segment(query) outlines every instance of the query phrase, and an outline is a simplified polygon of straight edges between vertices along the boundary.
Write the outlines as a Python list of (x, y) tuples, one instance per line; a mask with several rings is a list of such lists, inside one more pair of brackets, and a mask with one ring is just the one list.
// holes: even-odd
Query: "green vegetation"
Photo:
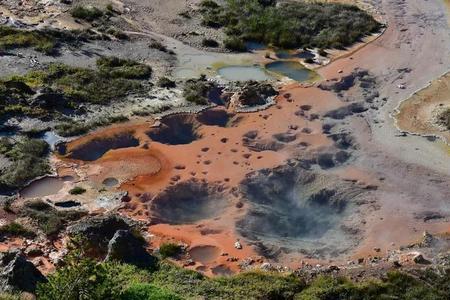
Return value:
[(13, 163), (3, 171), (0, 177), (0, 188), (12, 189), (21, 187), (32, 179), (49, 173), (50, 169), (47, 158), (46, 157), (49, 150), (48, 144), (45, 141), (23, 137), (16, 142), (8, 138), (0, 138), (0, 153), (8, 158)]
[(54, 55), (58, 53), (57, 50), (63, 44), (67, 44), (71, 46), (76, 46), (92, 37), (89, 32), (79, 31), (62, 31), (53, 29), (33, 30), (29, 30), (19, 29), (3, 25), (0, 25), (0, 50), (4, 51), (19, 48), (31, 48), (49, 55)]
[(102, 17), (104, 14), (101, 10), (95, 7), (89, 6), (75, 6), (71, 11), (71, 13), (72, 17), (85, 20), (91, 22)]
[(169, 257), (175, 257), (180, 254), (181, 254), (182, 250), (181, 246), (178, 245), (173, 243), (164, 243), (160, 246), (159, 251), (159, 252), (161, 256), (163, 259)]
[(208, 98), (210, 90), (214, 87), (213, 83), (207, 81), (205, 76), (202, 76), (198, 79), (190, 79), (186, 81), (184, 86), (183, 93), (184, 98), (188, 101), (194, 103), (198, 105), (205, 105), (209, 103)]
[(85, 246), (71, 246), (75, 250), (71, 250), (64, 260), (63, 265), (48, 277), (48, 282), (39, 285), (37, 292), (38, 299), (66, 299), (70, 300), (87, 299), (112, 299), (133, 300), (137, 299), (166, 300), (191, 299), (269, 299), (320, 300), (359, 300), (402, 299), (406, 300), (421, 299), (433, 300), (448, 299), (450, 272), (446, 269), (430, 269), (423, 271), (418, 270), (412, 275), (396, 271), (387, 273), (380, 279), (366, 279), (360, 282), (356, 283), (342, 277), (321, 275), (308, 281), (304, 280), (300, 274), (253, 271), (225, 277), (208, 278), (197, 272), (181, 268), (164, 260), (160, 261), (156, 270), (139, 269), (133, 266), (114, 262), (97, 262), (87, 257)]
[(219, 47), (219, 43), (216, 40), (212, 39), (206, 39), (206, 38), (202, 40), (202, 45), (205, 47), (210, 47), (214, 48)]
[(43, 32), (37, 31), (29, 31), (21, 30), (5, 26), (0, 26), (0, 49), (5, 50), (17, 48), (26, 48), (31, 47), (38, 51), (43, 52), (49, 54), (53, 53), (56, 47), (57, 43), (55, 38), (49, 34)]
[(342, 48), (350, 45), (367, 35), (380, 29), (380, 25), (370, 15), (355, 6), (343, 4), (318, 2), (289, 2), (276, 5), (276, 1), (246, 0), (227, 0), (226, 5), (222, 6), (211, 0), (204, 0), (200, 5), (203, 18), (202, 25), (217, 28), (224, 27), (228, 38), (223, 42), (227, 48), (237, 51), (244, 51), (244, 41), (252, 41), (283, 48), (301, 48), (305, 47), (332, 48)]
[(157, 85), (160, 87), (167, 88), (175, 88), (176, 86), (176, 82), (166, 77), (161, 77), (158, 81)]
[(22, 216), (26, 216), (36, 221), (36, 223), (39, 227), (46, 235), (51, 236), (57, 233), (64, 228), (67, 223), (73, 221), (77, 220), (86, 215), (86, 212), (81, 211), (77, 210), (57, 210), (48, 204), (40, 200), (34, 200), (26, 203), (23, 209), (20, 213)]
[(19, 236), (27, 238), (33, 238), (37, 235), (34, 232), (26, 228), (22, 225), (15, 222), (13, 222), (6, 225), (0, 227), (0, 237), (3, 236)]
[(67, 137), (75, 136), (84, 134), (91, 130), (95, 129), (95, 128), (109, 125), (114, 123), (118, 123), (125, 122), (129, 120), (126, 116), (117, 115), (119, 116), (101, 117), (94, 121), (88, 122), (78, 122), (71, 120), (64, 121), (54, 127), (56, 131), (60, 136)]
[[(143, 82), (151, 77), (152, 69), (148, 66), (134, 61), (112, 57), (110, 58), (100, 58), (97, 62), (97, 70), (73, 67), (62, 64), (54, 63), (41, 70), (32, 71), (22, 76), (15, 76), (8, 78), (0, 79), (0, 117), (17, 116), (25, 115), (26, 116), (42, 118), (51, 116), (55, 117), (55, 113), (67, 111), (73, 111), (78, 109), (81, 103), (99, 104), (104, 105), (127, 96), (128, 94), (141, 92), (144, 88)], [(41, 91), (41, 95), (35, 99), (37, 89)]]
[(81, 187), (77, 186), (75, 187), (70, 190), (69, 189), (69, 194), (74, 195), (80, 195), (85, 193), (86, 191), (87, 190)]

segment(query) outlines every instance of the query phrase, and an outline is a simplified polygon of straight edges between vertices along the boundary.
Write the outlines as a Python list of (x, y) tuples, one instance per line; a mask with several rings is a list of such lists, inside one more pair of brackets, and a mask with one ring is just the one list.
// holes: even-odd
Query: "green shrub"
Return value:
[(176, 82), (166, 77), (161, 77), (158, 81), (157, 85), (164, 88), (175, 88), (176, 86)]
[(209, 100), (208, 99), (209, 93), (212, 87), (212, 83), (209, 83), (203, 76), (199, 79), (191, 79), (186, 81), (184, 86), (183, 93), (184, 98), (188, 101), (200, 105), (204, 105), (208, 104)]
[(21, 236), (27, 238), (33, 238), (37, 235), (34, 232), (26, 228), (20, 224), (13, 222), (6, 225), (0, 227), (0, 236), (4, 235), (17, 236)]
[(225, 27), (225, 32), (228, 36), (225, 42), (226, 47), (235, 51), (244, 51), (244, 41), (253, 41), (284, 48), (301, 48), (305, 47), (332, 48), (341, 48), (352, 44), (367, 35), (380, 29), (380, 25), (370, 15), (355, 6), (337, 3), (312, 2), (285, 2), (275, 5), (276, 1), (270, 0), (227, 0), (225, 5), (221, 7), (210, 4), (202, 6), (200, 11), (203, 15), (202, 24), (211, 27)]
[(59, 268), (53, 273), (48, 276), (48, 283), (38, 284), (37, 293), (37, 299), (54, 300), (58, 299), (73, 300), (87, 299), (91, 300), (112, 299), (120, 299), (122, 293), (132, 286), (149, 280), (149, 274), (145, 271), (139, 270), (133, 266), (114, 262), (98, 263), (91, 259), (87, 258), (83, 248), (79, 246), (79, 248), (71, 250), (64, 260), (63, 267)]
[(98, 68), (103, 76), (111, 78), (139, 79), (146, 79), (150, 78), (152, 71), (151, 67), (131, 60), (116, 58), (118, 57), (103, 57), (98, 59), (96, 63)]
[(202, 40), (202, 45), (205, 47), (210, 47), (214, 48), (219, 47), (219, 43), (216, 40), (212, 39), (208, 39), (206, 38)]
[(244, 42), (241, 38), (234, 36), (232, 36), (224, 40), (224, 46), (228, 49), (233, 51), (242, 52), (247, 50), (246, 46)]
[(80, 195), (85, 193), (86, 191), (87, 190), (81, 187), (77, 186), (75, 187), (70, 190), (69, 189), (69, 194), (74, 195)]
[(104, 13), (99, 9), (95, 7), (79, 6), (75, 6), (71, 11), (71, 13), (72, 17), (85, 20), (90, 22), (95, 20), (98, 19), (104, 15)]
[(159, 251), (160, 254), (163, 259), (169, 257), (175, 257), (180, 254), (181, 254), (182, 251), (181, 246), (178, 245), (173, 243), (164, 243), (160, 246)]
[(150, 284), (142, 283), (137, 284), (133, 284), (121, 294), (121, 300), (181, 300), (182, 298), (174, 294), (154, 286)]

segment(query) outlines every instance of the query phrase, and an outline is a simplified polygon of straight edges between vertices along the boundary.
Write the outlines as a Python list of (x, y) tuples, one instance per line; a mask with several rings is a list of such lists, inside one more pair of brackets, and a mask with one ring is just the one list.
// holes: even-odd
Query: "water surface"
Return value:
[(274, 78), (268, 74), (262, 67), (258, 66), (241, 66), (237, 65), (235, 66), (228, 66), (220, 68), (217, 72), (221, 76), (225, 79), (231, 81), (246, 81), (250, 80), (261, 81), (270, 80)]

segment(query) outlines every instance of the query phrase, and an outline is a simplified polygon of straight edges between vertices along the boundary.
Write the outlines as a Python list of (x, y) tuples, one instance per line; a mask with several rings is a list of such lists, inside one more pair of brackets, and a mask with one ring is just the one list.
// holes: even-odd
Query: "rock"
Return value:
[(11, 250), (11, 251), (0, 253), (0, 292), (10, 292), (17, 291), (34, 292), (38, 283), (42, 282), (46, 282), (46, 278), (42, 274), (32, 263), (27, 260), (24, 255), (17, 250)]
[(83, 219), (79, 221), (67, 229), (69, 236), (81, 236), (86, 240), (88, 249), (88, 254), (98, 257), (103, 257), (107, 254), (109, 241), (110, 241), (118, 230), (130, 230), (135, 223), (131, 220), (118, 215), (110, 214), (108, 215), (96, 216)]
[(413, 258), (413, 261), (417, 264), (430, 264), (431, 262), (425, 259), (421, 253), (417, 253)]
[(267, 98), (278, 95), (278, 93), (270, 84), (253, 81), (248, 81), (242, 89), (240, 94), (238, 98), (239, 103), (244, 106), (252, 106), (263, 105), (267, 103)]
[(234, 246), (235, 248), (240, 250), (241, 249), (243, 248), (241, 243), (238, 241), (237, 240), (234, 244)]
[(108, 252), (105, 260), (115, 260), (129, 264), (131, 264), (141, 268), (148, 268), (152, 269), (156, 266), (157, 260), (156, 258), (148, 253), (145, 248), (145, 240), (139, 237), (135, 234), (128, 230), (118, 230), (111, 239), (108, 244)]

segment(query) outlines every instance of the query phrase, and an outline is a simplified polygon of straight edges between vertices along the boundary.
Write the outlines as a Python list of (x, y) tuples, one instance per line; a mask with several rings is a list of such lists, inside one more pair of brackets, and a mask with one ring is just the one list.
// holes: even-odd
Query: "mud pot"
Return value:
[(275, 258), (284, 253), (299, 252), (305, 254), (310, 257), (323, 258), (335, 257), (347, 251), (356, 245), (358, 240), (357, 229), (352, 229), (348, 218), (354, 213), (356, 204), (362, 193), (360, 189), (349, 184), (344, 184), (341, 180), (328, 175), (322, 175), (306, 170), (301, 167), (282, 166), (272, 170), (263, 170), (252, 174), (242, 183), (241, 188), (245, 199), (250, 202), (250, 208), (246, 215), (237, 225), (239, 233), (254, 243), (264, 256)]
[(183, 114), (178, 114), (164, 117), (160, 126), (161, 127), (150, 130), (147, 134), (154, 141), (164, 144), (171, 145), (178, 145), (189, 144), (201, 138), (201, 134), (199, 134), (197, 130), (201, 124), (196, 120), (195, 115)]
[(209, 219), (219, 216), (229, 204), (227, 197), (220, 186), (203, 182), (197, 182), (191, 179), (190, 181), (179, 183), (173, 186), (169, 187), (158, 195), (151, 201), (150, 210), (153, 215), (152, 221), (157, 223), (180, 224), (188, 224), (195, 223), (202, 220)]

